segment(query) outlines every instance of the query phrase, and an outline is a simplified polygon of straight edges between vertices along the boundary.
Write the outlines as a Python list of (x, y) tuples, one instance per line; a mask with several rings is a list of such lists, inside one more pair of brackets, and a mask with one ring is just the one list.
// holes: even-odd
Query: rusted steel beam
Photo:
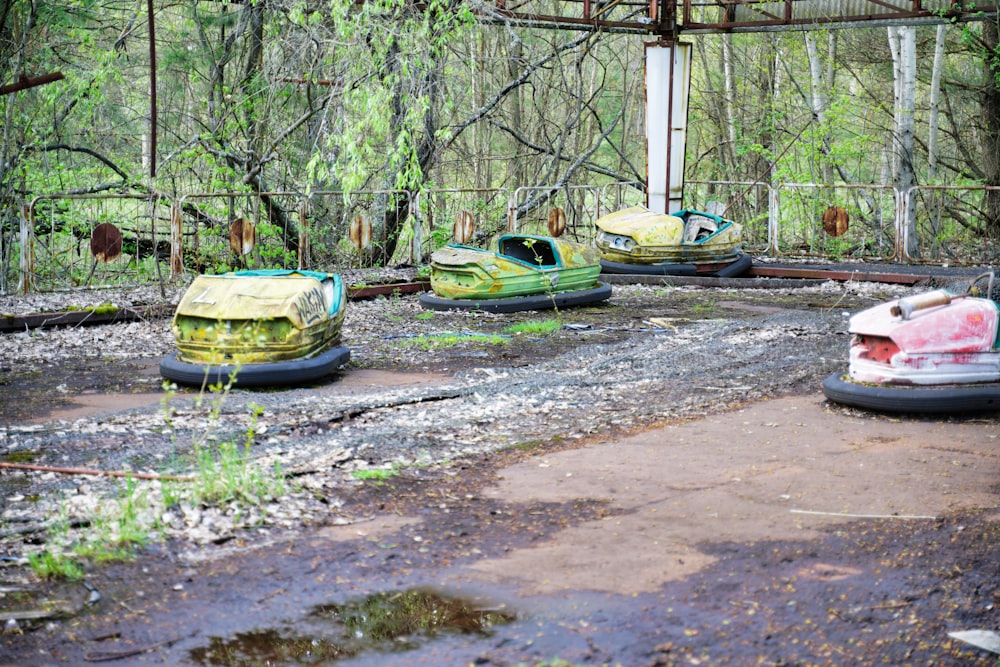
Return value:
[(390, 296), (396, 294), (411, 294), (430, 290), (430, 285), (429, 281), (418, 281), (414, 282), (399, 283), (348, 288), (348, 299), (355, 300), (360, 300), (372, 298), (379, 296)]
[(5, 85), (0, 87), (0, 95), (12, 93), (64, 79), (64, 75), (60, 72), (54, 72), (36, 77), (28, 77), (22, 74), (17, 82)]
[[(984, 0), (974, 3), (964, 3), (954, 0), (946, 7), (928, 7), (920, 0), (911, 0), (908, 7), (883, 0), (758, 0), (730, 0), (717, 9), (718, 19), (703, 10), (708, 5), (698, 0), (672, 0), (678, 4), (683, 3), (684, 23), (678, 28), (681, 33), (732, 31), (744, 32), (798, 29), (811, 29), (820, 24), (827, 28), (890, 25), (911, 25), (992, 20), (1000, 9), (996, 1)], [(700, 16), (694, 17), (695, 6), (703, 9)]]
[(122, 471), (108, 471), (96, 469), (57, 467), (33, 464), (24, 464), (4, 462), (0, 462), (0, 468), (44, 472), (71, 475), (82, 475), (103, 476), (152, 480), (183, 481), (194, 481), (195, 477), (165, 474)]
[(91, 310), (85, 310), (17, 315), (0, 314), (0, 333), (8, 333), (46, 327), (73, 326), (83, 326), (168, 317), (173, 315), (176, 306), (169, 304), (121, 308), (111, 312), (95, 312)]
[(933, 278), (928, 274), (838, 269), (753, 266), (746, 274), (752, 277), (762, 277), (832, 280), (837, 281), (851, 281), (874, 282), (914, 285), (928, 282)]

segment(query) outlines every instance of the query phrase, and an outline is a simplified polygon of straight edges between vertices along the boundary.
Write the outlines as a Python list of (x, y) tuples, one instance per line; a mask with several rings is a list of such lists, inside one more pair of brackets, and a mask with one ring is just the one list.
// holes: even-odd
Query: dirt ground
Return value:
[[(83, 585), (25, 579), (14, 542), (7, 542), (7, 567), (0, 570), (0, 612), (8, 624), (0, 641), (0, 665), (90, 664), (143, 665), (806, 665), (996, 665), (997, 656), (949, 636), (949, 632), (999, 629), (997, 450), (1000, 423), (994, 413), (953, 417), (875, 414), (826, 402), (818, 380), (846, 362), (845, 314), (888, 297), (883, 291), (861, 294), (837, 289), (804, 293), (697, 289), (662, 292), (622, 289), (609, 308), (563, 312), (564, 330), (546, 339), (512, 340), (501, 351), (474, 345), (419, 352), (394, 345), (400, 332), (422, 326), (494, 332), (503, 320), (414, 320), (406, 299), (381, 306), (387, 318), (399, 317), (395, 333), (356, 335), (352, 365), (324, 386), (253, 396), (267, 407), (270, 434), (293, 434), (302, 449), (365, 440), (371, 464), (406, 451), (405, 432), (420, 431), (420, 446), (441, 453), (427, 465), (408, 465), (386, 480), (312, 487), (321, 507), (297, 523), (242, 531), (203, 544), (177, 537), (146, 547), (130, 562), (89, 567)], [(154, 356), (111, 365), (87, 356), (31, 375), (1, 363), (6, 456), (28, 451), (41, 463), (127, 460), (127, 440), (157, 446), (145, 427), (98, 440), (78, 435), (86, 424), (117, 432), (120, 423), (141, 423), (160, 403)], [(0, 477), (6, 505), (47, 487), (44, 475), (14, 476), (6, 470)], [(26, 611), (55, 608), (61, 613), (32, 620)], [(354, 417), (331, 419), (332, 406)]]

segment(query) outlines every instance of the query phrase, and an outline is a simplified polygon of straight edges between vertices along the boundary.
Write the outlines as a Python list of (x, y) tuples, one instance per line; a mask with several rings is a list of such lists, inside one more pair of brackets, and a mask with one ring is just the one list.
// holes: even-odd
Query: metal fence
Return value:
[[(139, 195), (106, 195), (48, 195), (36, 197), (22, 209), (16, 236), (5, 233), (5, 257), (17, 261), (14, 284), (19, 292), (119, 286), (160, 278), (161, 261), (170, 258), (169, 233), (170, 201)], [(11, 271), (4, 265), (5, 283), (10, 284)]]
[(595, 232), (594, 222), (601, 213), (601, 187), (582, 185), (555, 188), (542, 186), (517, 188), (512, 198), (508, 218), (510, 231), (539, 234), (562, 235), (579, 242), (592, 243)]
[(416, 195), (410, 224), (406, 230), (409, 251), (408, 258), (413, 263), (424, 263), (433, 251), (451, 242), (458, 242), (470, 245), (485, 246), (489, 241), (509, 228), (510, 192), (505, 189), (438, 189), (421, 192)]
[(901, 213), (898, 192), (892, 186), (844, 185), (832, 186), (793, 183), (784, 185), (775, 193), (777, 220), (772, 220), (769, 246), (774, 254), (838, 259), (845, 258), (891, 261), (897, 257)]
[[(377, 267), (404, 262), (424, 264), (434, 250), (454, 241), (487, 248), (503, 231), (564, 235), (587, 244), (593, 240), (594, 222), (601, 215), (646, 201), (641, 183), (505, 189), (437, 189), (414, 193), (400, 191), (344, 192), (193, 193), (174, 199), (136, 195), (44, 195), (25, 203), (9, 200), (0, 202), (0, 294), (106, 287), (147, 283), (187, 274), (249, 268), (301, 268), (336, 271), (351, 267)], [(742, 224), (745, 251), (775, 257), (814, 257), (919, 263), (988, 264), (997, 260), (997, 231), (984, 222), (992, 218), (1000, 229), (1000, 189), (978, 186), (919, 186), (901, 193), (892, 187), (872, 185), (769, 184), (715, 181), (687, 181), (685, 199), (687, 208), (719, 211)]]
[[(997, 262), (1000, 251), (997, 242), (1000, 238), (1000, 229), (990, 229), (986, 221), (1000, 216), (1000, 187), (921, 186), (914, 188), (901, 198), (902, 208), (898, 256), (900, 261), (910, 263), (958, 263), (991, 264)], [(997, 215), (989, 215), (993, 210)]]
[(767, 184), (752, 182), (710, 181), (687, 181), (685, 185), (685, 199), (687, 208), (710, 211), (739, 222), (742, 226), (742, 237), (745, 252), (762, 255), (771, 252), (770, 214), (773, 210), (772, 191)]

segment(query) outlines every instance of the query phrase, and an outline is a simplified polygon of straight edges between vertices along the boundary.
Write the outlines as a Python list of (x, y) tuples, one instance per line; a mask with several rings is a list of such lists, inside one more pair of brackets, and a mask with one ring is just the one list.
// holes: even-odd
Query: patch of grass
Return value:
[(118, 500), (102, 502), (81, 521), (86, 529), (75, 532), (77, 537), (70, 538), (69, 517), (63, 513), (49, 524), (48, 550), (28, 556), (29, 565), (37, 576), (47, 579), (64, 579), (70, 581), (77, 581), (83, 578), (84, 573), (79, 561), (84, 560), (96, 563), (130, 560), (134, 557), (135, 547), (147, 544), (156, 527), (149, 523), (153, 515), (146, 511), (150, 506), (149, 497), (136, 480), (127, 478)]
[(547, 335), (551, 334), (561, 329), (562, 325), (561, 319), (549, 318), (544, 320), (534, 320), (518, 323), (506, 327), (501, 331), (508, 334)]
[(65, 553), (57, 553), (46, 551), (41, 553), (28, 556), (29, 564), (34, 573), (43, 579), (62, 579), (70, 581), (79, 581), (83, 579), (84, 572), (81, 566)]
[(69, 517), (63, 505), (59, 515), (50, 520), (48, 526), (48, 543), (58, 546), (44, 551), (28, 555), (29, 566), (36, 575), (44, 579), (64, 579), (70, 581), (80, 581), (84, 575), (83, 569), (66, 549), (59, 549), (59, 545), (65, 545), (69, 540)]
[(434, 318), (435, 314), (433, 311), (427, 311), (414, 315), (414, 319), (421, 320), (429, 320)]
[(352, 471), (351, 475), (355, 479), (361, 481), (376, 481), (380, 482), (399, 475), (401, 470), (396, 466), (389, 468), (381, 468), (363, 469)]
[(696, 303), (692, 305), (692, 311), (697, 312), (707, 312), (711, 311), (715, 308), (716, 302), (713, 300), (707, 302), (701, 303)]
[(189, 489), (193, 502), (200, 504), (220, 504), (235, 501), (240, 501), (256, 505), (285, 493), (284, 478), (277, 463), (271, 473), (264, 472), (253, 462), (250, 450), (255, 438), (259, 416), (263, 413), (263, 406), (251, 404), (250, 423), (245, 431), (242, 446), (232, 441), (225, 441), (212, 448), (203, 442), (195, 443), (194, 454), (196, 465), (195, 480)]
[[(227, 383), (204, 387), (195, 401), (196, 409), (207, 409), (207, 425), (193, 438), (190, 457), (174, 455), (169, 469), (194, 468), (189, 478), (161, 480), (158, 494), (150, 495), (151, 486), (142, 484), (133, 478), (127, 478), (116, 499), (101, 498), (96, 506), (73, 518), (74, 534), (70, 534), (71, 522), (63, 504), (59, 515), (49, 523), (49, 537), (47, 550), (28, 557), (29, 565), (38, 576), (74, 581), (83, 577), (83, 570), (78, 561), (82, 559), (97, 563), (132, 559), (137, 547), (148, 543), (159, 532), (162, 509), (186, 502), (196, 506), (223, 505), (234, 507), (238, 516), (247, 505), (258, 506), (286, 493), (286, 482), (279, 465), (270, 470), (256, 464), (251, 453), (263, 407), (251, 403), (249, 423), (241, 438), (216, 439), (215, 430), (220, 421), (224, 402), (235, 380), (235, 372)], [(166, 431), (172, 442), (176, 441), (170, 399), (175, 395), (176, 385), (164, 383), (165, 394), (161, 404)]]
[(466, 343), (473, 343), (491, 345), (500, 345), (506, 343), (507, 339), (503, 336), (498, 334), (474, 334), (465, 333), (461, 334), (429, 334), (401, 340), (401, 345), (405, 347), (413, 347), (425, 350), (430, 350), (444, 348)]
[(541, 448), (545, 442), (538, 440), (533, 440), (515, 444), (513, 448), (518, 451), (527, 452), (532, 452)]
[(149, 498), (134, 479), (126, 478), (125, 485), (117, 502), (101, 505), (91, 520), (92, 530), (89, 539), (74, 546), (74, 553), (95, 562), (106, 562), (132, 559), (134, 547), (146, 544), (154, 527), (143, 524), (141, 512), (149, 507)]

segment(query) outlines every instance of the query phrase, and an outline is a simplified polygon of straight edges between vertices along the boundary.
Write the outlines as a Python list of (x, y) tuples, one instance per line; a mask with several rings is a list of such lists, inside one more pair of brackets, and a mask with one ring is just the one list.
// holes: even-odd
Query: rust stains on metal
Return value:
[(456, 242), (460, 244), (466, 244), (472, 239), (475, 229), (475, 222), (471, 213), (464, 210), (457, 214), (453, 227), (453, 236)]
[(848, 231), (849, 221), (849, 214), (844, 208), (837, 206), (830, 206), (824, 212), (822, 216), (822, 222), (824, 230), (828, 235), (835, 237), (840, 236)]
[(357, 215), (352, 220), (349, 231), (349, 237), (351, 242), (357, 249), (362, 250), (370, 245), (372, 233), (372, 227), (370, 221), (361, 215)]
[(27, 314), (15, 316), (11, 315), (0, 316), (0, 333), (8, 333), (46, 327), (92, 325), (170, 317), (174, 314), (175, 306), (171, 304), (140, 306), (110, 310), (83, 310), (60, 312)]
[(255, 225), (250, 221), (244, 218), (240, 218), (231, 223), (229, 235), (230, 247), (233, 253), (238, 256), (244, 256), (250, 253), (253, 249), (255, 245)]
[(559, 237), (565, 232), (566, 226), (566, 215), (562, 208), (556, 207), (550, 211), (548, 219), (548, 231), (551, 236), (555, 237)]
[(95, 259), (101, 262), (109, 262), (120, 256), (122, 249), (122, 237), (121, 233), (113, 223), (101, 223), (95, 227), (91, 234), (90, 247), (91, 253)]
[(417, 281), (413, 282), (396, 283), (379, 285), (348, 288), (347, 297), (352, 300), (360, 300), (374, 298), (380, 296), (389, 296), (397, 294), (410, 294), (419, 292), (430, 291), (430, 281)]
[(762, 277), (830, 280), (839, 281), (859, 281), (914, 285), (929, 282), (932, 277), (927, 274), (905, 273), (899, 272), (821, 268), (803, 266), (802, 268), (788, 267), (771, 267), (754, 265), (746, 274), (750, 277)]

